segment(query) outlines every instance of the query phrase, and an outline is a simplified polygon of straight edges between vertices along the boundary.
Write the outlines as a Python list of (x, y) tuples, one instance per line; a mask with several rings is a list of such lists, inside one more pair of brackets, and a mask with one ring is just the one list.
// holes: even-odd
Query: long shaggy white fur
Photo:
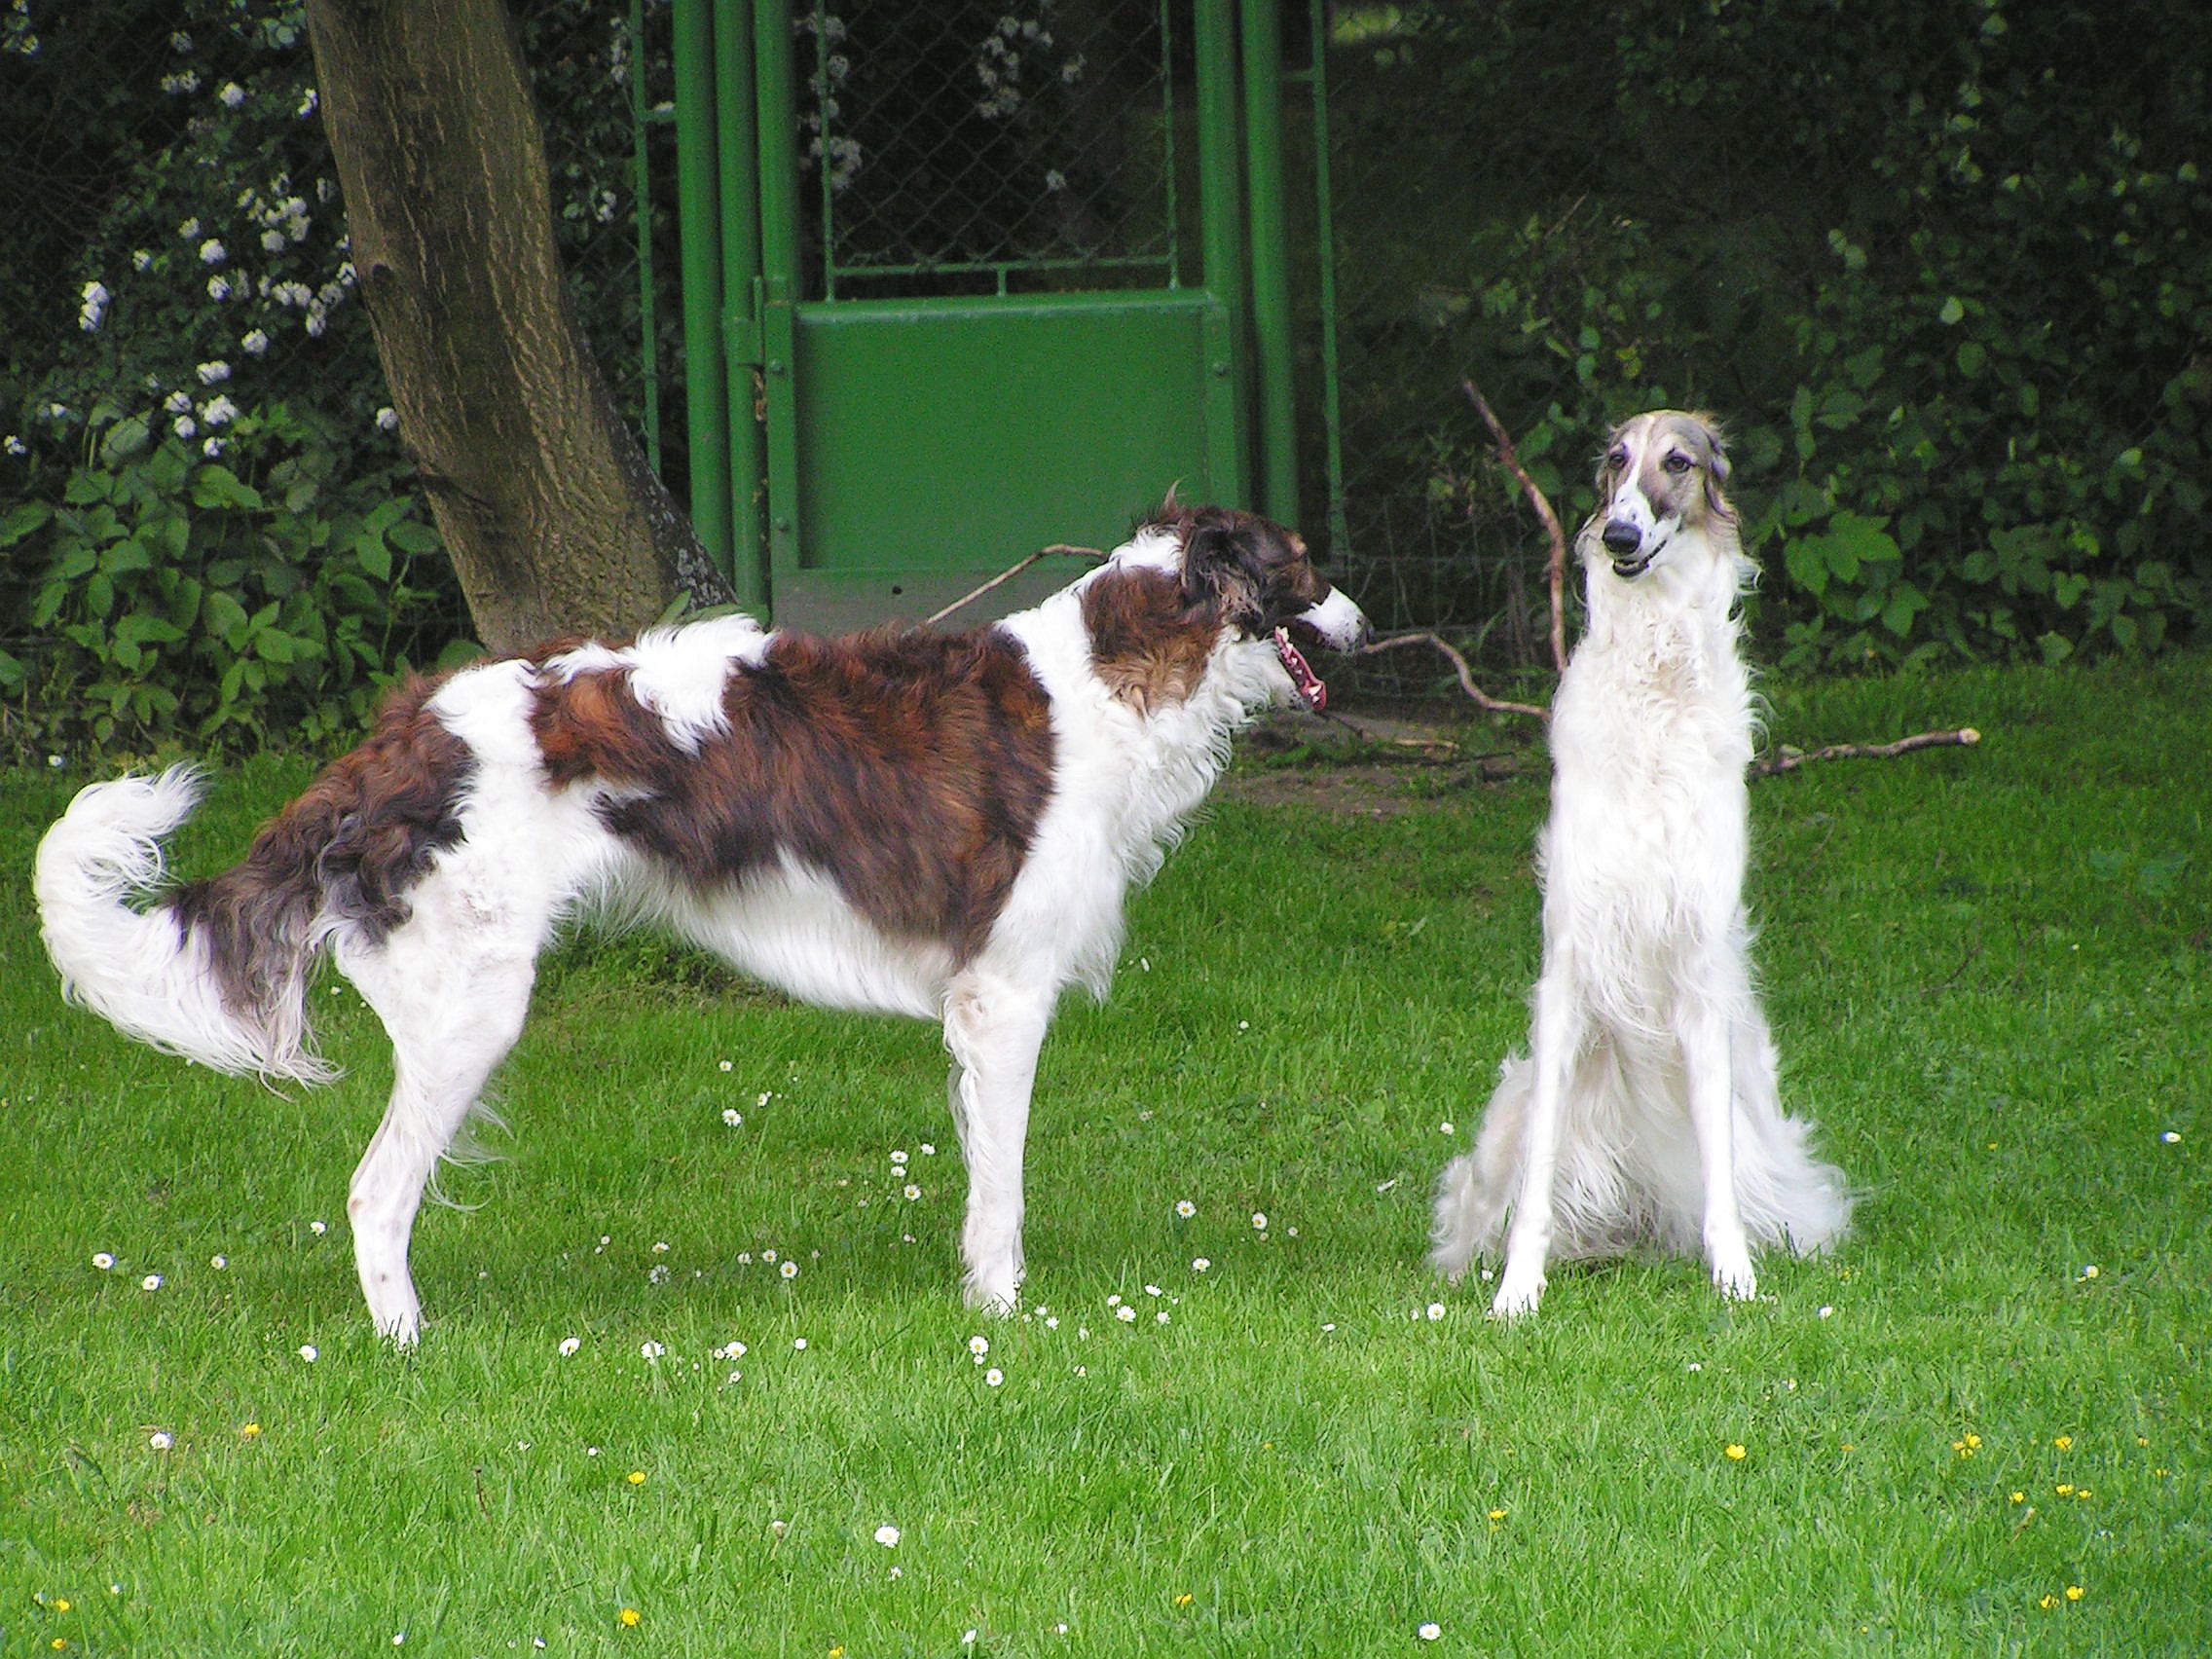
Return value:
[(1703, 418), (1664, 411), (1633, 420), (1615, 434), (1599, 480), (1603, 505), (1579, 535), (1590, 619), (1553, 703), (1553, 810), (1538, 843), (1544, 928), (1543, 969), (1533, 996), (1530, 1053), (1506, 1060), (1473, 1150), (1445, 1170), (1436, 1204), (1432, 1262), (1456, 1280), (1479, 1255), (1505, 1260), (1493, 1313), (1512, 1317), (1538, 1306), (1548, 1257), (1608, 1257), (1641, 1245), (1706, 1256), (1724, 1294), (1753, 1294), (1752, 1243), (1818, 1251), (1845, 1232), (1852, 1204), (1841, 1174), (1812, 1153), (1810, 1125), (1782, 1112), (1774, 1048), (1753, 985), (1742, 893), (1750, 835), (1745, 773), (1754, 736), (1753, 697), (1738, 646), (1737, 596), (1751, 577), (1720, 485), (1728, 470), (1716, 430)]

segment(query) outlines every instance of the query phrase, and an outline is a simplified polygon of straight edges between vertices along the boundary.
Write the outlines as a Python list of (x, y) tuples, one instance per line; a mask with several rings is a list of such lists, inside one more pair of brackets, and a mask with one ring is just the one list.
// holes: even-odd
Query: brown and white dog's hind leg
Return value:
[(971, 1304), (1003, 1313), (1014, 1309), (1022, 1276), (1023, 1162), (1031, 1097), (1038, 1055), (1052, 1009), (1052, 993), (998, 975), (972, 970), (957, 976), (945, 998), (944, 1041), (954, 1062), (948, 1093), (969, 1174), (969, 1196), (962, 1241), (967, 1298)]
[(535, 977), (535, 949), (518, 952), (507, 942), (432, 927), (419, 917), (389, 937), (383, 945), (354, 952), (342, 966), (384, 1023), (393, 1045), (395, 1076), (390, 1103), (351, 1180), (348, 1206), (360, 1283), (377, 1329), (404, 1346), (421, 1334), (420, 1307), (407, 1263), (412, 1230), (426, 1183), (493, 1074), (521, 1033)]

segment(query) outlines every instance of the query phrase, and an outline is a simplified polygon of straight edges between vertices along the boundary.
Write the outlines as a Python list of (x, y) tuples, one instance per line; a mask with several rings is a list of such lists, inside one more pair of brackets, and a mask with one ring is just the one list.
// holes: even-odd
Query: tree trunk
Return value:
[(623, 423), (583, 337), (558, 261), (546, 153), (516, 33), (501, 0), (310, 0), (307, 7), (323, 116), (349, 212), (351, 253), (405, 444), (419, 470), (483, 644), (507, 652), (567, 633), (630, 634), (653, 621), (681, 591), (704, 605), (734, 597)]

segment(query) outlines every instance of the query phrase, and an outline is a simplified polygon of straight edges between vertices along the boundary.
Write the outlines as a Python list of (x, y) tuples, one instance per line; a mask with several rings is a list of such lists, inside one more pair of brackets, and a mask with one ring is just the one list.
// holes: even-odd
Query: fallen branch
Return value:
[(1545, 529), (1549, 541), (1548, 569), (1551, 646), (1556, 670), (1564, 673), (1567, 659), (1565, 639), (1565, 589), (1567, 544), (1563, 526), (1547, 498), (1520, 462), (1514, 441), (1470, 378), (1462, 378), (1462, 388), (1495, 439), (1499, 462), (1518, 479)]
[(1524, 716), (1548, 721), (1548, 712), (1540, 707), (1493, 698), (1477, 685), (1465, 658), (1438, 635), (1431, 632), (1416, 632), (1374, 641), (1353, 653), (1364, 657), (1410, 645), (1425, 644), (1442, 653), (1453, 665), (1462, 691), (1486, 711)]
[(940, 609), (926, 619), (924, 626), (934, 625), (1018, 574), (1043, 558), (1060, 555), (1075, 555), (1102, 561), (1107, 555), (1101, 550), (1065, 544), (1051, 544), (1026, 557), (989, 580)]
[(1925, 732), (1881, 745), (1862, 744), (1837, 744), (1808, 753), (1787, 746), (1752, 764), (1748, 775), (1753, 779), (1781, 774), (1815, 762), (1852, 758), (1890, 758), (1915, 751), (1940, 747), (1972, 747), (1980, 742), (1980, 733), (1973, 726)]

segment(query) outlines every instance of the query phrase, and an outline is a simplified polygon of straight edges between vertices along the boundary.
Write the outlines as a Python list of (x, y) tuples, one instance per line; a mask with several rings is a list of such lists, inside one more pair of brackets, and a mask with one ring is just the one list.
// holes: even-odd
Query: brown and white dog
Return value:
[(1125, 893), (1151, 875), (1226, 763), (1231, 734), (1265, 706), (1324, 696), (1294, 642), (1348, 649), (1368, 631), (1359, 608), (1316, 573), (1298, 535), (1252, 514), (1172, 499), (1102, 565), (1030, 611), (959, 635), (894, 629), (832, 640), (767, 631), (738, 616), (482, 664), (400, 689), (364, 744), (327, 767), (227, 873), (178, 887), (142, 911), (126, 902), (160, 883), (163, 838), (190, 814), (199, 785), (189, 768), (90, 786), (42, 841), (34, 877), (47, 945), (68, 991), (129, 1035), (227, 1072), (317, 1082), (332, 1074), (311, 1048), (304, 986), (323, 947), (383, 1020), (395, 1051), (390, 1104), (351, 1181), (350, 1206), (359, 1278), (377, 1326), (405, 1344), (421, 1329), (407, 1248), (424, 1183), (523, 1027), (538, 956), (565, 918), (587, 904), (663, 925), (805, 1002), (940, 1019), (952, 1065), (949, 1099), (971, 1177), (962, 1246), (971, 1300), (1006, 1309), (1021, 1279), (1022, 1162), (1038, 1050), (1062, 989), (1077, 982), (1103, 996), (1120, 952)]
[(1492, 1312), (1503, 1318), (1533, 1312), (1545, 1287), (1548, 1259), (1615, 1255), (1641, 1244), (1703, 1255), (1724, 1296), (1754, 1294), (1753, 1244), (1819, 1251), (1845, 1232), (1852, 1204), (1842, 1174), (1813, 1153), (1810, 1124), (1781, 1107), (1775, 1049), (1753, 983), (1743, 894), (1749, 845), (1747, 775), (1754, 731), (1750, 677), (1739, 648), (1738, 597), (1752, 577), (1723, 488), (1730, 470), (1716, 422), (1671, 409), (1639, 416), (1614, 430), (1596, 478), (1600, 506), (1578, 535), (1589, 619), (1552, 704), (1552, 808), (1536, 852), (1543, 892), (1543, 967), (1533, 994), (1530, 1053), (1505, 1063), (1473, 1150), (1445, 1170), (1436, 1203), (1432, 1261), (1456, 1280), (1478, 1254), (1504, 1257)]

